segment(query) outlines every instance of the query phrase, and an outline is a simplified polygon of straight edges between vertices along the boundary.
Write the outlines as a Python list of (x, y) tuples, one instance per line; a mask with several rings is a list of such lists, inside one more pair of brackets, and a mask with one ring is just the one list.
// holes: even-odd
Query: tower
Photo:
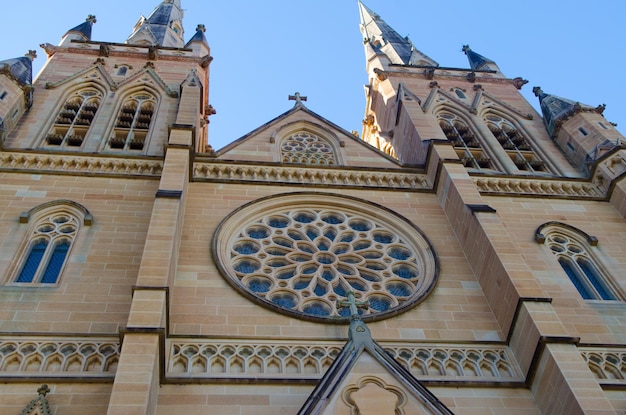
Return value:
[(463, 45), (469, 68), (441, 66), (359, 1), (368, 80), (362, 139), (310, 109), (302, 93), (290, 94), (291, 108), (221, 149), (213, 150), (207, 140), (208, 117), (215, 113), (208, 101), (210, 50), (203, 24), (185, 43), (181, 1), (165, 0), (147, 17), (141, 17), (125, 43), (95, 41), (95, 15), (66, 32), (58, 45), (42, 44), (49, 61), (33, 85), (31, 57), (0, 61), (0, 114), (2, 121), (0, 224), (0, 377), (7, 387), (0, 392), (0, 411), (20, 413), (167, 414), (189, 413), (380, 414), (618, 414), (624, 412), (626, 284), (622, 248), (626, 242), (626, 157), (621, 135), (596, 108), (534, 90), (541, 103), (541, 115), (519, 94), (526, 80), (506, 77), (496, 62)]

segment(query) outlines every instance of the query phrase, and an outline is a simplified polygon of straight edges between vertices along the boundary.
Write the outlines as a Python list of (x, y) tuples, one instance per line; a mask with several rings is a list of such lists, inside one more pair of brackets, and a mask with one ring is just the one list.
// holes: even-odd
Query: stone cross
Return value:
[(307, 101), (307, 96), (300, 96), (302, 95), (298, 92), (297, 92), (293, 95), (289, 95), (288, 98), (289, 100), (296, 101), (296, 105), (301, 104), (302, 101)]
[(345, 306), (349, 306), (350, 308), (351, 320), (360, 319), (360, 316), (358, 312), (359, 307), (364, 309), (369, 307), (369, 302), (367, 301), (361, 302), (363, 301), (356, 301), (355, 296), (353, 291), (347, 293), (348, 301), (338, 301), (338, 305), (342, 307)]

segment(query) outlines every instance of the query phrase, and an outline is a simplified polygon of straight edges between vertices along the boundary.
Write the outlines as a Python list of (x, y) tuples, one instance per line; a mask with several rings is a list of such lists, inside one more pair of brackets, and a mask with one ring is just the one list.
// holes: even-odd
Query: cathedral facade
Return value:
[(0, 413), (124, 415), (223, 414), (399, 414), (515, 415), (626, 414), (626, 185), (626, 150), (623, 135), (602, 115), (604, 106), (590, 106), (535, 88), (541, 115), (519, 93), (528, 81), (506, 77), (495, 62), (464, 45), (470, 68), (442, 67), (358, 1), (368, 77), (362, 134), (349, 132), (307, 108), (306, 98), (296, 93), (290, 109), (220, 150), (211, 147), (206, 128), (214, 111), (209, 101), (210, 50), (202, 24), (186, 40), (180, 0), (167, 0), (139, 20), (125, 43), (92, 41), (93, 16), (67, 32), (58, 45), (42, 44), (48, 63), (33, 83), (32, 60), (36, 54), (0, 61), (0, 401)]

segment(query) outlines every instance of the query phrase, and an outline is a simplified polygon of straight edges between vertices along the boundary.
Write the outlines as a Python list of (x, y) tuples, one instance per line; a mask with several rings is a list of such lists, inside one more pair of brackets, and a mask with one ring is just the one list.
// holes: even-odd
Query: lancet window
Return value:
[(112, 149), (129, 150), (143, 150), (146, 143), (149, 131), (156, 106), (156, 99), (150, 94), (143, 92), (133, 95), (125, 100), (121, 108), (117, 117), (113, 134), (109, 141), (109, 147)]
[(581, 296), (588, 300), (618, 300), (616, 291), (611, 285), (610, 280), (602, 269), (601, 263), (594, 258), (590, 241), (595, 244), (596, 240), (585, 236), (582, 232), (567, 226), (551, 225), (547, 229), (538, 231), (538, 234), (550, 250), (554, 254), (562, 268)]
[(485, 122), (504, 150), (519, 170), (534, 172), (541, 172), (546, 171), (546, 167), (543, 162), (533, 150), (521, 131), (518, 130), (512, 122), (497, 115), (492, 114), (485, 116)]
[(465, 167), (477, 169), (491, 169), (492, 165), (491, 161), (484, 151), (479, 141), (466, 123), (459, 117), (449, 112), (440, 112), (437, 116), (439, 124), (447, 138), (453, 143), (458, 156), (463, 162)]
[(71, 247), (77, 235), (80, 225), (79, 218), (74, 214), (61, 208), (60, 209), (48, 210), (37, 218), (29, 235), (25, 250), (17, 273), (13, 282), (18, 284), (41, 285), (56, 284), (66, 263)]
[(80, 147), (84, 141), (87, 134), (102, 100), (102, 93), (94, 88), (86, 88), (73, 93), (64, 104), (58, 114), (51, 129), (45, 139), (47, 145), (54, 146)]

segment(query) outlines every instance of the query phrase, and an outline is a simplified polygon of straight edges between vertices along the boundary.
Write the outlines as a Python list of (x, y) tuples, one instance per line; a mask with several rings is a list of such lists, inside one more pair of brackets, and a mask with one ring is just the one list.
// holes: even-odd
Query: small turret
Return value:
[(0, 146), (1, 146), (5, 136), (11, 132), (23, 114), (32, 104), (33, 93), (32, 82), (32, 62), (36, 57), (36, 52), (31, 50), (23, 57), (0, 61)]
[(206, 29), (205, 24), (199, 24), (196, 29), (194, 36), (188, 41), (185, 47), (193, 50), (196, 52), (203, 54), (208, 54), (210, 50), (209, 47), (208, 42), (205, 35)]
[(164, 0), (160, 5), (156, 7), (149, 17), (141, 16), (133, 29), (133, 33), (127, 39), (126, 43), (143, 45), (180, 48), (184, 47), (184, 35), (182, 19), (184, 14), (182, 9), (180, 0)]
[(605, 104), (594, 107), (553, 95), (544, 93), (540, 87), (534, 87), (533, 92), (539, 99), (545, 125), (548, 132), (562, 150), (579, 169), (586, 172), (591, 164), (607, 152), (624, 142), (624, 136), (617, 131), (611, 123), (607, 122), (603, 115)]
[(391, 64), (429, 66), (439, 66), (437, 62), (416, 49), (408, 37), (403, 37), (394, 30), (378, 15), (365, 6), (360, 0), (359, 4), (361, 23), (361, 31), (364, 37), (364, 44), (376, 53), (385, 54)]
[(97, 22), (96, 17), (97, 16), (89, 14), (84, 22), (71, 29), (63, 36), (59, 46), (68, 46), (73, 40), (82, 41), (90, 41), (92, 34), (92, 29), (93, 25)]
[(472, 70), (481, 71), (495, 71), (500, 72), (499, 68), (495, 62), (473, 51), (468, 45), (463, 45), (462, 50), (468, 58), (469, 63)]

